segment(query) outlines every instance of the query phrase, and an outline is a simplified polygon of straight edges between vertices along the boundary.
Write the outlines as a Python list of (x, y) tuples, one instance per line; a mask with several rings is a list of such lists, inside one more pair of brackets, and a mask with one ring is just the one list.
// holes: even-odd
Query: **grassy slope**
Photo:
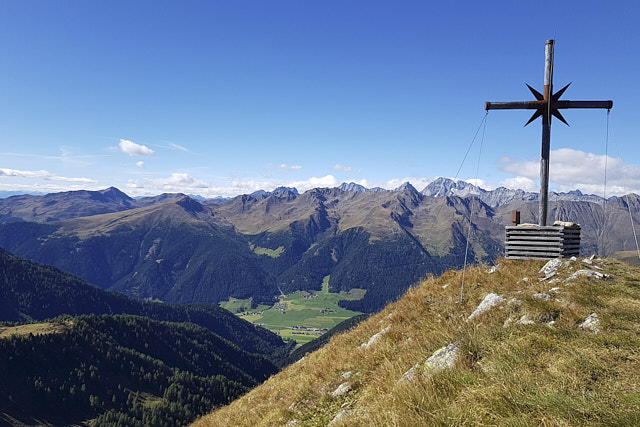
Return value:
[[(500, 260), (501, 269), (490, 275), (482, 267), (466, 271), (464, 302), (459, 302), (462, 273), (449, 271), (437, 279), (429, 279), (409, 291), (403, 298), (349, 332), (335, 337), (325, 347), (290, 366), (235, 402), (197, 421), (196, 426), (251, 425), (284, 425), (296, 419), (296, 425), (325, 425), (346, 408), (352, 411), (336, 426), (502, 425), (639, 425), (640, 419), (640, 270), (613, 260), (595, 261), (600, 271), (613, 276), (608, 280), (581, 278), (565, 283), (561, 281), (577, 269), (592, 268), (580, 262), (572, 262), (560, 268), (557, 283), (538, 281), (541, 262)], [(455, 342), (459, 343), (461, 352), (453, 368), (430, 374), (421, 368), (413, 381), (404, 384), (397, 382), (409, 368), (423, 362), (436, 350)], [(503, 303), (468, 323), (467, 318), (489, 292), (522, 301), (520, 305)], [(594, 311), (600, 318), (600, 333), (595, 334), (577, 326)], [(526, 313), (536, 324), (503, 326), (506, 319), (518, 319)], [(391, 329), (367, 350), (359, 346), (387, 326)], [(334, 399), (330, 393), (346, 381), (353, 390)], [(554, 297), (548, 301), (532, 298), (537, 292), (548, 292)], [(352, 374), (347, 380), (342, 375), (348, 372)]]

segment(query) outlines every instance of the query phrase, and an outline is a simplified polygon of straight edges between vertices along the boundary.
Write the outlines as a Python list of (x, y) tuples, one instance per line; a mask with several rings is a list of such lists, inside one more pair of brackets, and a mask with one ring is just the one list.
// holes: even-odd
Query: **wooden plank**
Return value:
[(560, 231), (556, 231), (552, 230), (553, 231), (533, 230), (506, 230), (507, 235), (508, 234), (512, 234), (533, 235), (564, 235), (564, 233)]
[(543, 258), (556, 258), (561, 257), (561, 254), (557, 252), (515, 252), (507, 254), (506, 258), (511, 258), (511, 256), (527, 256)]
[(509, 238), (532, 239), (532, 240), (553, 239), (562, 239), (565, 237), (561, 234), (532, 234), (512, 233), (508, 233), (505, 235)]
[(510, 240), (506, 242), (506, 246), (512, 245), (515, 246), (530, 246), (534, 247), (539, 246), (545, 247), (548, 246), (557, 247), (561, 247), (566, 246), (560, 242), (540, 241), (533, 244), (529, 241), (516, 241)]

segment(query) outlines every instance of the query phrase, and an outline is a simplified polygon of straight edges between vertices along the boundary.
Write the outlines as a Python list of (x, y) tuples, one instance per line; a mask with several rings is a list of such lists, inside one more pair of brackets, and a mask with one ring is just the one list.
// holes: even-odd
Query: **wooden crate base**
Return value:
[(579, 226), (570, 227), (558, 226), (521, 226), (509, 226), (505, 227), (505, 257), (509, 259), (551, 259), (560, 257), (565, 258), (579, 255), (580, 247), (580, 230)]

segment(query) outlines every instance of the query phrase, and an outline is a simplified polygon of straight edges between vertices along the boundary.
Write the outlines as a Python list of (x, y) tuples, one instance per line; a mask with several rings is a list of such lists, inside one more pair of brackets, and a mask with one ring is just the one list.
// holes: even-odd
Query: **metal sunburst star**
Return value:
[(557, 108), (554, 107), (554, 104), (559, 101), (559, 99), (571, 84), (569, 83), (559, 91), (552, 95), (551, 99), (548, 105), (544, 100), (544, 96), (539, 92), (532, 87), (530, 85), (526, 84), (529, 89), (535, 97), (537, 101), (541, 101), (540, 107), (536, 111), (529, 120), (524, 126), (526, 126), (536, 119), (544, 114), (546, 110), (552, 112), (550, 113), (568, 126), (569, 125)]

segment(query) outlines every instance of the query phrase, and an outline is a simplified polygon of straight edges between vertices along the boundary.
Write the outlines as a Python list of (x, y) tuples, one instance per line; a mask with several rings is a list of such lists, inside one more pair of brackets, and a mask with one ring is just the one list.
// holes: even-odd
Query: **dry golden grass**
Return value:
[[(325, 347), (290, 366), (241, 398), (197, 421), (196, 426), (273, 426), (284, 425), (323, 426), (329, 424), (340, 411), (350, 411), (334, 426), (506, 425), (640, 425), (640, 270), (612, 260), (594, 261), (598, 271), (612, 275), (608, 280), (581, 278), (565, 283), (564, 279), (577, 269), (594, 268), (579, 261), (569, 263), (559, 269), (556, 284), (538, 280), (542, 262), (500, 260), (500, 269), (489, 275), (484, 267), (468, 269), (465, 276), (464, 300), (460, 302), (461, 272), (448, 271), (437, 279), (428, 279), (412, 289), (400, 300), (349, 332), (335, 337)], [(459, 343), (460, 352), (453, 368), (431, 373), (421, 365), (412, 381), (398, 382), (404, 373), (418, 363), (422, 364), (434, 351), (451, 343)], [(490, 291), (504, 296), (504, 302), (470, 321), (466, 318)], [(579, 324), (594, 311), (600, 318), (600, 333), (580, 329)], [(352, 390), (338, 398), (330, 394), (342, 383), (348, 383)], [(368, 348), (361, 348), (372, 336), (389, 326), (389, 330)], [(549, 293), (553, 298), (547, 301), (532, 297), (537, 292)], [(536, 322), (530, 325), (515, 324), (524, 315)], [(506, 319), (513, 319), (509, 327), (504, 326)], [(515, 298), (521, 303), (507, 302)]]
[(70, 324), (52, 323), (33, 323), (31, 324), (27, 324), (9, 327), (4, 326), (0, 326), (0, 339), (14, 336), (41, 335), (56, 333), (60, 333), (69, 328)]

